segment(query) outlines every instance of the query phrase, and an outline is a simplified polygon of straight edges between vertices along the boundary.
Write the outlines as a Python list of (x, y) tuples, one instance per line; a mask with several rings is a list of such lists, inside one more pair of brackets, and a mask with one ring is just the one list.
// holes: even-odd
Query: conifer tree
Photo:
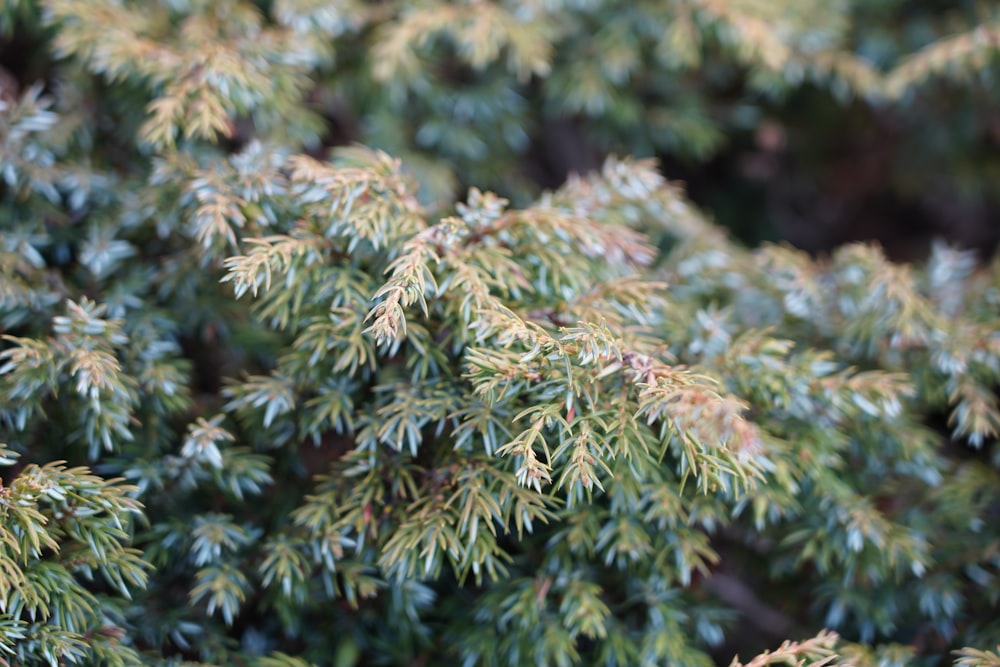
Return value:
[[(922, 266), (895, 265), (876, 245), (851, 244), (820, 260), (783, 244), (746, 249), (709, 221), (647, 158), (614, 158), (543, 193), (520, 169), (538, 124), (584, 120), (601, 151), (707, 155), (734, 120), (713, 116), (714, 77), (740, 76), (754, 92), (778, 95), (808, 83), (878, 104), (905, 106), (928, 82), (991, 76), (1000, 36), (994, 15), (885, 69), (850, 48), (852, 9), (848, 2), (715, 0), (632, 3), (523, 0), (409, 3), (314, 0), (17, 0), (0, 8), (0, 30), (40, 49), (35, 66), (8, 77), (0, 104), (0, 466), (0, 664), (355, 665), (712, 665), (1000, 665), (999, 335), (1000, 264), (940, 243)], [(365, 144), (324, 149), (355, 113)]]

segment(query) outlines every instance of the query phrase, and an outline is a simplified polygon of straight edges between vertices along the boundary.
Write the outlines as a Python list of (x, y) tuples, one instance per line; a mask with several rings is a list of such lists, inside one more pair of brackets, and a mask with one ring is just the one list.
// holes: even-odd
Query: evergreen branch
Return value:
[(970, 31), (932, 42), (917, 53), (910, 56), (885, 76), (884, 88), (889, 98), (899, 98), (932, 77), (944, 77), (961, 80), (985, 69), (1000, 49), (1000, 24), (982, 23)]
[(391, 279), (377, 291), (371, 300), (377, 302), (364, 319), (373, 321), (363, 333), (372, 333), (378, 346), (388, 344), (406, 332), (406, 320), (404, 309), (418, 302), (424, 315), (428, 315), (427, 297), (434, 295), (438, 288), (430, 264), (440, 262), (439, 249), (454, 232), (454, 221), (449, 220), (423, 230), (404, 244), (402, 253), (387, 269)]
[(764, 667), (775, 664), (783, 664), (798, 667), (820, 667), (847, 664), (840, 661), (834, 649), (840, 637), (834, 632), (824, 631), (815, 637), (801, 642), (786, 641), (779, 648), (772, 652), (768, 651), (756, 657), (749, 662), (744, 664), (735, 657), (729, 667)]
[(997, 652), (980, 650), (969, 647), (964, 648), (954, 652), (956, 658), (954, 663), (956, 667), (1000, 667), (1000, 646), (997, 646)]

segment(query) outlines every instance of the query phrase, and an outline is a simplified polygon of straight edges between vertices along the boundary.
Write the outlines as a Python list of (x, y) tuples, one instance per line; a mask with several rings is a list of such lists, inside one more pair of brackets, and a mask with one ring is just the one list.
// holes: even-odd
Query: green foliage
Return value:
[[(777, 96), (805, 81), (887, 104), (904, 99), (933, 77), (989, 73), (994, 23), (934, 45), (886, 73), (849, 51), (849, 3), (698, 0), (631, 4), (550, 1), (423, 3), (48, 0), (4, 4), (0, 27), (21, 26), (50, 47), (49, 79), (0, 100), (0, 334), (0, 460), (10, 471), (0, 486), (0, 660), (10, 664), (506, 664), (711, 665), (713, 654), (764, 649), (738, 637), (739, 625), (777, 618), (785, 635), (811, 636), (751, 659), (750, 664), (997, 664), (991, 647), (999, 634), (1000, 560), (997, 531), (1000, 265), (980, 266), (970, 254), (939, 244), (925, 266), (893, 265), (876, 246), (850, 245), (819, 261), (784, 245), (746, 250), (712, 225), (645, 159), (608, 159), (601, 170), (539, 195), (516, 166), (529, 145), (531, 104), (555, 119), (593, 118), (596, 137), (619, 150), (710, 152), (726, 126), (708, 109), (716, 75)], [(356, 146), (321, 155), (321, 138), (343, 97), (366, 109), (364, 138), (401, 156)], [(500, 189), (510, 198), (474, 187), (456, 203), (449, 190), (465, 180)]]
[[(21, 469), (9, 484), (0, 488), (0, 514), (3, 520), (0, 547), (2, 630), (0, 637), (0, 659), (18, 664), (43, 660), (51, 664), (88, 658), (110, 665), (142, 664), (136, 652), (120, 641), (126, 632), (122, 624), (133, 591), (146, 586), (149, 567), (139, 550), (122, 546), (130, 534), (132, 516), (139, 514), (141, 506), (134, 498), (134, 488), (93, 475), (85, 468), (68, 468), (58, 462), (41, 466), (30, 464)], [(5, 447), (0, 450), (2, 465), (15, 465), (18, 455)]]

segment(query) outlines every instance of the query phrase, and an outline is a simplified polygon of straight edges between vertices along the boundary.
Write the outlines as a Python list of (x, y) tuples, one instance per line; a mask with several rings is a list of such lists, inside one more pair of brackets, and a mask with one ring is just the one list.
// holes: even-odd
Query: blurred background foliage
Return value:
[[(666, 176), (688, 182), (690, 195), (747, 242), (783, 239), (814, 253), (851, 240), (878, 239), (896, 259), (924, 258), (934, 236), (990, 253), (1000, 237), (1000, 110), (996, 97), (1000, 8), (985, 0), (667, 0), (624, 2), (604, 0), (511, 0), (499, 2), (256, 0), (261, 17), (248, 17), (217, 3), (221, 32), (235, 33), (250, 24), (263, 37), (269, 28), (288, 28), (300, 38), (309, 78), (304, 85), (314, 135), (302, 137), (315, 151), (357, 141), (400, 156), (421, 182), (424, 202), (448, 203), (471, 185), (491, 189), (523, 205), (544, 187), (557, 187), (570, 172), (592, 171), (610, 154), (660, 158)], [(0, 62), (7, 91), (41, 80), (56, 86), (60, 77), (41, 10), (31, 0), (6, 0), (0, 16)], [(143, 120), (140, 105), (117, 92), (104, 109), (103, 128), (111, 134)], [(230, 137), (234, 149), (261, 130), (259, 117), (236, 124)], [(175, 20), (206, 2), (174, 0), (160, 5)], [(61, 2), (48, 5), (57, 16)]]

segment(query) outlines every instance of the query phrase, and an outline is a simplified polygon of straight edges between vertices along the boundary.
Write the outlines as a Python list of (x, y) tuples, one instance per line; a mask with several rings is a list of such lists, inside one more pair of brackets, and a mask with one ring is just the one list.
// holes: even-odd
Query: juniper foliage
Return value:
[[(523, 206), (475, 187), (453, 205), (441, 201), (457, 171), (521, 197), (512, 163), (524, 145), (526, 90), (533, 88), (554, 113), (598, 116), (617, 146), (701, 146), (712, 141), (706, 110), (671, 106), (719, 62), (737, 63), (765, 91), (812, 81), (883, 101), (907, 96), (928, 77), (989, 72), (995, 24), (934, 45), (886, 74), (839, 46), (848, 30), (849, 4), (699, 0), (635, 4), (603, 23), (614, 3), (541, 1), (445, 3), (46, 0), (5, 4), (0, 27), (32, 32), (53, 49), (48, 82), (5, 93), (0, 106), (4, 213), (0, 230), (0, 464), (0, 660), (8, 664), (457, 664), (713, 664), (711, 652), (758, 647), (732, 638), (760, 611), (797, 637), (745, 664), (998, 664), (1000, 571), (997, 531), (1000, 263), (981, 267), (969, 253), (939, 244), (925, 267), (893, 265), (876, 246), (849, 245), (821, 262), (784, 245), (745, 250), (707, 220), (648, 160), (614, 159)], [(403, 156), (361, 147), (339, 148), (328, 160), (315, 150), (324, 126), (320, 80), (369, 108), (366, 136)], [(413, 110), (414, 133), (390, 117), (402, 107)]]

